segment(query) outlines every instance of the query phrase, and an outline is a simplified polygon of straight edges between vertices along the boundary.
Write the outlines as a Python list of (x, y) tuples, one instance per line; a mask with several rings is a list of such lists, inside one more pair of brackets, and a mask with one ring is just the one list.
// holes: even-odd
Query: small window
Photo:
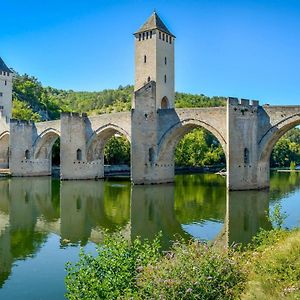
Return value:
[(165, 57), (165, 65), (167, 65), (167, 57)]
[(145, 33), (143, 32), (142, 37), (143, 41), (145, 38)]
[(0, 97), (4, 96), (3, 95), (2, 91), (1, 93), (0, 91)]
[(169, 102), (167, 97), (166, 96), (164, 97), (163, 98), (161, 102), (161, 109), (168, 109), (169, 107)]
[(82, 150), (81, 149), (77, 149), (76, 157), (78, 161), (81, 161), (82, 159)]
[(25, 158), (26, 160), (30, 159), (30, 152), (31, 151), (27, 150), (25, 152)]
[(152, 31), (150, 31), (150, 39), (152, 39)]
[(169, 40), (170, 44), (172, 44), (172, 38), (171, 36)]
[(5, 87), (7, 85), (7, 81), (5, 79)]
[(150, 82), (151, 78), (150, 79), (150, 75), (147, 79), (148, 82)]
[(146, 38), (147, 40), (149, 36), (149, 32), (146, 32)]
[(165, 34), (163, 32), (162, 37), (163, 42), (165, 39)]
[(168, 76), (164, 75), (164, 82), (167, 83), (167, 77)]
[(154, 163), (155, 157), (155, 153), (153, 148), (149, 148), (149, 161), (152, 165)]
[(144, 63), (148, 62), (147, 61), (147, 58), (145, 54), (144, 56)]
[(139, 34), (139, 41), (141, 41), (141, 34)]
[(166, 35), (166, 42), (168, 42), (168, 37), (170, 36)]
[(244, 162), (245, 164), (249, 164), (250, 159), (249, 154), (249, 150), (250, 149), (246, 148), (244, 150)]
[(161, 32), (159, 32), (159, 39), (161, 39)]

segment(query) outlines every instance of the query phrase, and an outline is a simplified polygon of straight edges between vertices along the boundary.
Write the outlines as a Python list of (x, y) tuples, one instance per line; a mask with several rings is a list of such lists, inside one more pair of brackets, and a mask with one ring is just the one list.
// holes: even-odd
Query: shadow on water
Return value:
[[(106, 230), (110, 233), (120, 231), (129, 240), (139, 237), (153, 239), (158, 232), (162, 231), (162, 245), (164, 249), (168, 248), (175, 236), (187, 239), (194, 237), (201, 238), (207, 236), (225, 246), (234, 243), (248, 243), (260, 228), (272, 228), (267, 217), (270, 203), (300, 192), (300, 173), (276, 173), (271, 176), (271, 186), (270, 191), (226, 192), (224, 178), (213, 174), (202, 174), (177, 176), (175, 185), (133, 186), (127, 181), (68, 181), (62, 182), (48, 178), (18, 178), (0, 181), (0, 288), (10, 275), (14, 262), (36, 256), (42, 247), (46, 247), (49, 234), (57, 234), (60, 238), (60, 248), (67, 248), (70, 244), (74, 246), (85, 245), (89, 242), (100, 243)], [(206, 235), (216, 223), (219, 231)]]

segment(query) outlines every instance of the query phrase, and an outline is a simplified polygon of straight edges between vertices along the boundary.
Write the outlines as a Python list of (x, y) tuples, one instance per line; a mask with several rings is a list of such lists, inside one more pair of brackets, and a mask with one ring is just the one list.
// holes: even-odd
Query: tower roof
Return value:
[(7, 66), (4, 62), (0, 56), (0, 71), (5, 72), (7, 72), (12, 73), (12, 72)]
[(175, 37), (168, 29), (155, 11), (152, 14), (144, 24), (136, 33), (136, 34), (139, 33), (155, 29), (159, 29), (159, 30), (168, 34), (174, 37)]

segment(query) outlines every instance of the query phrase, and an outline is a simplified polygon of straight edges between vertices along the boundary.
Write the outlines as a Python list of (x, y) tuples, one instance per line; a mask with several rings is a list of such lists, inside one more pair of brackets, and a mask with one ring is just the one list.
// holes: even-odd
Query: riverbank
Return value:
[(174, 244), (170, 251), (160, 253), (158, 239), (151, 243), (137, 240), (130, 244), (119, 235), (112, 238), (107, 239), (98, 251), (98, 255), (94, 258), (88, 255), (81, 254), (79, 263), (68, 267), (67, 286), (69, 299), (94, 299), (98, 297), (104, 299), (200, 299), (300, 299), (300, 229), (290, 231), (279, 229), (269, 231), (261, 231), (248, 247), (242, 249), (238, 247), (229, 247), (225, 252), (222, 248), (196, 241), (192, 241), (187, 244), (181, 241)]

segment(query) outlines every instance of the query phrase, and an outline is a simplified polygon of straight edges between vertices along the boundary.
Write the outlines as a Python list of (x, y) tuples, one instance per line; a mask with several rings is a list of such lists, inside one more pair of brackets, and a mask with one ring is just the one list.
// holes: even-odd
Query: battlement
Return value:
[(247, 106), (258, 107), (259, 105), (259, 101), (255, 100), (243, 99), (244, 98), (239, 99), (235, 97), (228, 97), (227, 100), (229, 105), (234, 106)]
[(10, 119), (10, 123), (12, 124), (21, 125), (32, 125), (30, 126), (34, 125), (34, 122), (30, 120), (28, 120), (30, 121), (26, 120)]
[(82, 118), (86, 118), (88, 116), (87, 113), (82, 113), (82, 114), (74, 112), (61, 112), (61, 118), (64, 117)]

